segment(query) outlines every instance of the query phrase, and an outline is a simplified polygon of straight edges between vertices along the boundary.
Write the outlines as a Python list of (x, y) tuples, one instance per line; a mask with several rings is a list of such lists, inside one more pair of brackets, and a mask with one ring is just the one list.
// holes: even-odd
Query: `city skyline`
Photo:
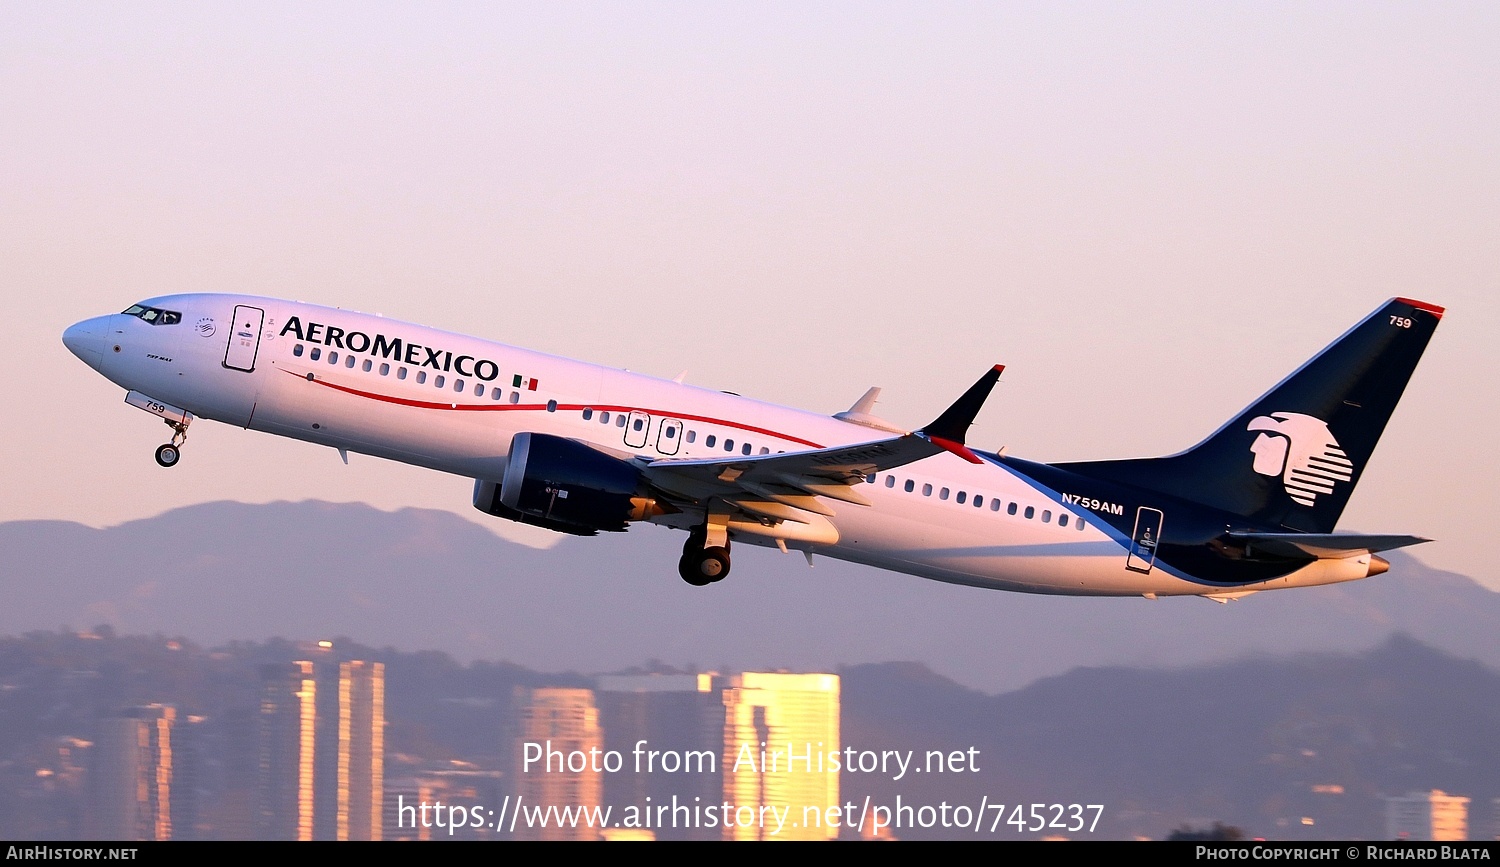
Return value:
[[(980, 793), (1007, 800), (1088, 789), (1100, 797), (1100, 825), (1062, 836), (1114, 838), (1225, 823), (1271, 839), (1388, 839), (1393, 820), (1407, 839), (1488, 839), (1495, 831), (1494, 753), (1485, 742), (1497, 716), (1495, 674), (1402, 639), (1367, 654), (1255, 660), (1179, 672), (1083, 671), (1006, 696), (982, 698), (912, 665), (857, 666), (832, 674), (635, 672), (588, 679), (501, 669), (477, 664), (465, 672), (426, 653), (374, 653), (354, 645), (327, 648), (337, 658), (356, 655), (379, 660), (393, 678), (390, 757), (402, 768), (385, 787), (386, 839), (506, 838), (512, 828), (480, 825), (524, 804), (528, 822), (558, 820), (548, 810), (593, 805), (614, 811), (610, 831), (639, 837), (705, 820), (710, 839), (743, 833), (717, 816), (772, 822), (777, 837), (798, 833), (797, 822), (833, 822), (828, 806), (795, 805), (800, 796), (822, 804), (824, 797), (761, 776), (746, 800), (730, 769), (751, 759), (766, 770), (784, 735), (794, 753), (807, 746), (809, 776), (837, 782), (839, 836), (951, 837), (954, 810), (972, 810)], [(0, 826), (26, 837), (58, 838), (8, 824), (39, 809), (89, 825), (61, 838), (259, 839), (240, 812), (255, 805), (237, 794), (236, 743), (258, 737), (237, 708), (255, 700), (268, 655), (294, 659), (297, 643), (249, 644), (211, 650), (145, 636), (37, 634), (5, 641), (6, 726), (26, 720), (32, 700), (45, 694), (51, 725), (8, 743), (29, 750), (0, 762)], [(711, 749), (723, 775), (677, 748), (692, 746), (701, 712), (680, 697), (702, 687), (719, 699), (721, 744)], [(652, 748), (655, 773), (672, 770), (665, 803), (635, 787), (605, 796), (608, 778), (640, 760)], [(512, 752), (533, 734), (554, 765), (541, 782), (564, 788), (547, 796), (531, 789)], [(98, 718), (68, 708), (88, 682), (110, 694), (158, 699)], [(789, 693), (842, 681), (834, 730), (797, 727), (824, 714)], [(1206, 729), (1158, 742), (1148, 734), (1206, 701), (1217, 710), (1193, 715)], [(1017, 840), (1057, 832), (997, 814), (983, 833)], [(1142, 763), (1154, 767), (1174, 754), (1181, 760), (1159, 780), (1121, 771)], [(100, 823), (135, 811), (134, 830), (106, 832)], [(161, 731), (111, 740), (126, 720)], [(1429, 831), (1421, 825), (1421, 802), (1445, 805)], [(723, 799), (694, 793), (696, 784), (723, 779)], [(1108, 717), (1079, 717), (1079, 703), (1111, 706)], [(133, 659), (132, 687), (110, 658)], [(1228, 741), (1239, 747), (1208, 756), (1203, 748)], [(792, 690), (779, 698), (743, 696), (751, 691)], [(873, 802), (874, 825), (853, 821)], [(1285, 693), (1274, 697), (1253, 686), (1269, 681)], [(594, 704), (607, 693), (640, 701)], [(205, 666), (218, 672), (209, 681), (190, 673)], [(121, 788), (108, 780), (154, 780)], [(535, 718), (536, 698), (553, 709)], [(524, 719), (552, 719), (534, 731)], [(747, 722), (757, 743), (741, 743)], [(821, 751), (809, 736), (841, 748)], [(582, 775), (558, 774), (570, 761)], [(440, 800), (446, 821), (431, 822)]]

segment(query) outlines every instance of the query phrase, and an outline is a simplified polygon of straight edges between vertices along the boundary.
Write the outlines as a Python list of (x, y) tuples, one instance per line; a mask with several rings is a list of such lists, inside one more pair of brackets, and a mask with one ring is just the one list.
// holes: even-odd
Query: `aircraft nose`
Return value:
[(97, 371), (102, 371), (103, 353), (105, 338), (105, 321), (107, 317), (96, 317), (76, 323), (64, 331), (62, 338), (63, 343), (74, 355)]

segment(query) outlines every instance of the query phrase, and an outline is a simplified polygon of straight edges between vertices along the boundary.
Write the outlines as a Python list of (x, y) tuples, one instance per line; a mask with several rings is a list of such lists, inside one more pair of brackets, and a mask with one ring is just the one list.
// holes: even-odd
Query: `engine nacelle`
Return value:
[(504, 476), (500, 485), (482, 479), (475, 484), (474, 506), (489, 514), (576, 535), (592, 535), (599, 531), (624, 531), (629, 523), (664, 513), (668, 510), (647, 495), (640, 471), (635, 466), (573, 440), (551, 435), (525, 432), (514, 435)]

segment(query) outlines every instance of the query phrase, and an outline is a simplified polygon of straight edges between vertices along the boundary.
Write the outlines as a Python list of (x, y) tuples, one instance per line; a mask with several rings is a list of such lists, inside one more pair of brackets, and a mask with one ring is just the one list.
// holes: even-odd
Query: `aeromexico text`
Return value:
[(426, 367), (488, 382), (498, 378), (501, 370), (495, 361), (462, 354), (404, 341), (400, 337), (389, 338), (382, 334), (370, 335), (360, 331), (347, 331), (337, 326), (314, 322), (307, 323), (305, 327), (298, 316), (292, 316), (279, 332), (282, 337), (292, 333), (298, 340), (382, 358), (416, 367)]

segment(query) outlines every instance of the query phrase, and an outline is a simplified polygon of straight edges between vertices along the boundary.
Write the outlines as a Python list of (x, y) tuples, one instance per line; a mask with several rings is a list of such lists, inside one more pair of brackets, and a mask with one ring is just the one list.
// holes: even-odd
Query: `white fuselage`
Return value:
[[(477, 479), (501, 481), (512, 436), (523, 431), (575, 439), (618, 457), (663, 460), (780, 453), (885, 439), (891, 434), (848, 421), (357, 312), (259, 297), (203, 294), (152, 299), (141, 303), (180, 312), (181, 322), (159, 326), (124, 313), (88, 320), (68, 332), (98, 340), (98, 359), (74, 349), (109, 380), (204, 418)], [(876, 476), (858, 488), (872, 505), (829, 502), (835, 513), (818, 532), (787, 522), (781, 532), (761, 526), (729, 525), (734, 540), (764, 545), (777, 544), (944, 581), (1017, 591), (1085, 595), (1181, 595), (1218, 591), (1160, 564), (1146, 573), (1126, 569), (1128, 540), (1092, 511), (1030, 481), (989, 456), (975, 465), (946, 452)], [(1369, 563), (1326, 559), (1248, 589), (1297, 586), (1365, 577)], [(673, 514), (652, 519), (681, 527)]]

